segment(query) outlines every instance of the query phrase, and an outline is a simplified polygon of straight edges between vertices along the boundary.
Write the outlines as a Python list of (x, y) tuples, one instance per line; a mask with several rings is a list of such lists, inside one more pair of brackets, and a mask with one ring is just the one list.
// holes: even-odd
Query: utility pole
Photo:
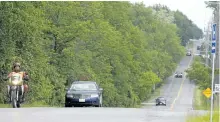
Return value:
[[(220, 11), (219, 6), (219, 1), (215, 4), (217, 4), (217, 7), (214, 12), (214, 23), (218, 24), (217, 25), (216, 30), (217, 31), (216, 36), (217, 36), (216, 41), (216, 52), (215, 65), (215, 69), (219, 69), (219, 40), (220, 42), (219, 36), (220, 38), (219, 26), (220, 22), (219, 24), (220, 18), (219, 20), (220, 15), (219, 17), (220, 12), (218, 11)], [(215, 77), (215, 84), (219, 83), (219, 81), (218, 77)]]
[(216, 34), (217, 36), (216, 32), (217, 28), (218, 28), (216, 23), (214, 22), (212, 25), (212, 51), (211, 51), (213, 56), (212, 57), (212, 75), (211, 88), (211, 92), (212, 90), (211, 95), (211, 107), (210, 118), (210, 122), (214, 121), (213, 120), (213, 112), (214, 98), (214, 86), (215, 82), (214, 84), (215, 79), (214, 74), (215, 68), (215, 64), (216, 50), (216, 42), (217, 38)]
[[(220, 41), (220, 2), (218, 2), (218, 47), (217, 45), (218, 51), (217, 63), (218, 73), (218, 78), (217, 79), (219, 85), (220, 83), (219, 79), (220, 81), (220, 76), (219, 71), (220, 73), (219, 69), (220, 71), (220, 66), (219, 68), (220, 64), (219, 66), (220, 60), (219, 61), (220, 56), (219, 58), (220, 52), (220, 43), (219, 45)], [(219, 94), (218, 101), (219, 105), (218, 108), (219, 106), (219, 111), (218, 111), (220, 115), (220, 92), (218, 93)], [(220, 122), (220, 118), (219, 117), (219, 122)]]
[(215, 16), (216, 14), (216, 18), (215, 23), (217, 23), (217, 28), (216, 28), (218, 33), (217, 34), (216, 47), (216, 61), (214, 62), (216, 62), (215, 66), (217, 67), (215, 68), (219, 68), (219, 43), (220, 39), (219, 36), (220, 38), (219, 26), (220, 22), (219, 24), (220, 18), (219, 20), (220, 15), (218, 14), (220, 14), (220, 10), (219, 6), (220, 2), (218, 0), (218, 3), (216, 4), (218, 4), (216, 12)]

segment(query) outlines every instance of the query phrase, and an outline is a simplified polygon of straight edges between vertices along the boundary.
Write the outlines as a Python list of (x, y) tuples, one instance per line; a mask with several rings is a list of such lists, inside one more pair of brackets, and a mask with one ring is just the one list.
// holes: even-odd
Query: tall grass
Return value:
[[(210, 113), (207, 114), (203, 116), (190, 116), (188, 117), (186, 122), (209, 122), (210, 120)], [(219, 122), (220, 121), (220, 117), (219, 110), (213, 113), (213, 122)]]

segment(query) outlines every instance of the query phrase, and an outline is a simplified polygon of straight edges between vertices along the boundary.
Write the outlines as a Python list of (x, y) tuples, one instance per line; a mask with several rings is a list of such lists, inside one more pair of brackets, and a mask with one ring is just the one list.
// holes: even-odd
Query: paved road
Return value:
[[(191, 82), (186, 78), (186, 73), (183, 71), (188, 68), (192, 62), (193, 57), (189, 56), (185, 56), (182, 60), (176, 70), (177, 71), (184, 72), (183, 78), (174, 78), (174, 76), (172, 76), (168, 78), (168, 82), (164, 85), (161, 91), (161, 96), (165, 97), (167, 100), (167, 106), (159, 106), (161, 107), (155, 106), (155, 105), (154, 101), (150, 101), (150, 103), (154, 103), (153, 106), (148, 106), (144, 107), (145, 109), (146, 107), (149, 112), (148, 113), (147, 122), (159, 122), (163, 121), (168, 122), (185, 122), (186, 116), (190, 114), (191, 115), (195, 114), (199, 115), (207, 113), (207, 111), (197, 111), (193, 110), (192, 103), (193, 105), (193, 93), (195, 86), (195, 84)], [(199, 53), (196, 48), (200, 43), (201, 42), (194, 42), (194, 48), (192, 49), (193, 53)]]
[[(185, 116), (188, 114), (196, 113), (193, 111), (189, 111), (192, 107), (192, 102), (194, 85), (190, 83), (188, 79), (185, 79), (185, 72), (183, 78), (173, 78), (173, 76), (169, 77), (167, 82), (161, 91), (161, 96), (164, 96), (167, 100), (167, 106), (158, 106), (156, 107), (154, 103), (153, 105), (141, 108), (24, 108), (14, 109), (10, 108), (0, 109), (0, 121), (3, 122), (67, 122), (71, 121), (84, 122), (184, 122)], [(184, 57), (181, 62), (177, 70), (183, 72), (188, 67), (192, 57)]]
[[(186, 115), (189, 114), (190, 111), (192, 111), (193, 93), (195, 85), (188, 80), (185, 76), (186, 76), (185, 69), (187, 69), (190, 65), (192, 61), (193, 57), (191, 56), (185, 56), (181, 61), (179, 64), (179, 65), (176, 70), (177, 71), (179, 71), (183, 73), (183, 78), (174, 78), (174, 74), (168, 78), (168, 82), (164, 85), (161, 91), (161, 96), (165, 97), (167, 100), (167, 106), (155, 106), (154, 100), (149, 102), (150, 103), (151, 103), (154, 105), (143, 107), (146, 108), (148, 112), (147, 122), (159, 122), (163, 121), (168, 122), (185, 122)], [(196, 51), (194, 47), (193, 52), (195, 52)]]

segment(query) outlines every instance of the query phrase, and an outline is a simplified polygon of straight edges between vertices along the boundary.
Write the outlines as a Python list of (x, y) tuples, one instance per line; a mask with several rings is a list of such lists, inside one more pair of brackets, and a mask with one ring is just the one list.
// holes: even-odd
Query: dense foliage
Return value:
[[(56, 105), (61, 105), (64, 101), (65, 88), (75, 80), (90, 80), (97, 81), (104, 90), (104, 106), (118, 106), (129, 107), (137, 105), (151, 95), (153, 85), (161, 82), (170, 75), (184, 54), (184, 48), (181, 44), (181, 37), (186, 36), (178, 31), (185, 30), (184, 28), (192, 25), (177, 26), (173, 23), (163, 21), (155, 15), (152, 8), (146, 8), (142, 3), (138, 4), (132, 4), (128, 2), (0, 2), (0, 72), (1, 70), (0, 78), (4, 78), (5, 74), (11, 71), (11, 64), (16, 60), (22, 62), (23, 69), (29, 73), (31, 78), (29, 82), (30, 90), (26, 100), (31, 103), (36, 102), (43, 104)], [(0, 102), (4, 102), (5, 82), (0, 82)], [(182, 17), (181, 22), (188, 21), (182, 14), (177, 12), (174, 16), (178, 15)], [(193, 37), (187, 37), (186, 39), (199, 36), (192, 31)], [(179, 38), (178, 33), (181, 35)]]
[[(211, 76), (212, 70), (210, 66), (205, 65), (205, 59), (201, 57), (196, 57), (190, 68), (186, 70), (187, 74), (187, 76), (190, 80), (195, 81), (195, 82), (199, 87), (202, 91), (203, 90), (209, 87), (210, 89), (211, 87)], [(215, 75), (219, 74), (219, 69), (215, 69)]]
[(178, 10), (176, 11), (171, 11), (167, 6), (159, 5), (161, 4), (157, 4), (152, 7), (155, 11), (156, 10), (161, 12), (157, 12), (157, 16), (161, 16), (160, 17), (163, 21), (167, 21), (167, 19), (164, 18), (164, 16), (167, 16), (170, 23), (173, 23), (177, 25), (178, 29), (178, 33), (181, 38), (181, 43), (184, 47), (188, 43), (189, 39), (198, 39), (202, 38), (203, 34), (203, 31), (194, 24), (188, 17)]
[(209, 87), (210, 89), (211, 87), (211, 68), (206, 66), (204, 63), (201, 62), (203, 61), (202, 58), (198, 57), (197, 56), (195, 60), (192, 64), (190, 68), (186, 70), (187, 73), (187, 77), (191, 80), (196, 82), (195, 83), (199, 86), (199, 88), (203, 90)]

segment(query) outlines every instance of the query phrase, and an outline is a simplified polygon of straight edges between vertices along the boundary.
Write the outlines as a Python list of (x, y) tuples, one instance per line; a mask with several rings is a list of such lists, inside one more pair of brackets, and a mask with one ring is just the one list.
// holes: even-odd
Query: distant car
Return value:
[(166, 99), (163, 97), (158, 97), (156, 100), (156, 106), (161, 105), (165, 105), (166, 107)]
[(175, 74), (175, 78), (182, 78), (183, 75), (182, 72), (176, 72)]
[(201, 48), (201, 46), (197, 46), (197, 50), (200, 50)]
[(192, 56), (191, 51), (188, 51), (186, 54), (186, 56), (191, 56), (191, 54)]
[(65, 107), (80, 106), (89, 106), (102, 107), (102, 95), (103, 89), (98, 86), (96, 82), (92, 81), (74, 81), (71, 85), (71, 87), (65, 90), (67, 90), (65, 97)]

